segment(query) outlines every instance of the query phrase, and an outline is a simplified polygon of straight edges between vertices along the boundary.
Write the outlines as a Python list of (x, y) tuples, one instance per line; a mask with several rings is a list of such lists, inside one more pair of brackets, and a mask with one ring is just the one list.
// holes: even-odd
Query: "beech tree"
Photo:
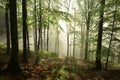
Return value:
[(27, 31), (28, 32), (27, 19), (27, 13), (26, 4), (26, 0), (22, 0), (22, 10), (23, 24), (23, 61), (24, 63), (28, 63), (28, 61), (27, 57), (28, 53), (27, 40), (27, 33), (28, 35)]
[(11, 52), (11, 56), (10, 61), (8, 67), (7, 66), (8, 71), (13, 72), (19, 72), (20, 70), (18, 58), (18, 37), (17, 24), (17, 13), (16, 4), (16, 0), (9, 0), (10, 8), (10, 24), (11, 38), (11, 50), (12, 48)]
[(100, 16), (99, 17), (100, 19), (98, 27), (99, 28), (98, 31), (98, 35), (97, 44), (96, 57), (96, 68), (97, 70), (101, 70), (102, 69), (101, 62), (101, 54), (102, 42), (102, 38), (103, 26), (104, 12), (105, 0), (101, 0), (100, 3), (101, 7), (100, 5)]
[(10, 30), (9, 17), (9, 4), (8, 0), (6, 0), (5, 11), (5, 19), (6, 27), (6, 31), (7, 43), (7, 54), (11, 53), (10, 52), (10, 37), (9, 33), (10, 35)]

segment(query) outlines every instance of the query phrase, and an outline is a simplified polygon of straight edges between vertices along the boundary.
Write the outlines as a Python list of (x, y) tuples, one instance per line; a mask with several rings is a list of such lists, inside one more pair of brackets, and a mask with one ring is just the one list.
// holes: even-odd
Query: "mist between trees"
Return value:
[[(105, 66), (106, 70), (109, 63), (115, 65), (119, 66), (120, 60), (120, 31), (119, 33), (120, 27), (120, 20), (119, 22), (120, 16), (120, 9), (119, 5), (120, 1), (118, 0), (64, 0), (28, 0), (30, 1), (22, 0), (24, 1), (19, 0), (15, 0), (15, 2), (11, 0), (4, 0), (6, 1), (1, 1), (0, 6), (0, 41), (1, 47), (6, 47), (7, 49), (7, 53), (11, 53), (10, 66), (12, 65), (15, 67), (14, 65), (18, 65), (18, 50), (23, 50), (23, 62), (27, 62), (27, 56), (31, 51), (35, 51), (35, 55), (37, 55), (36, 53), (40, 51), (52, 52), (64, 57), (71, 58), (86, 60), (95, 62), (97, 70), (101, 70), (102, 68), (102, 62), (106, 67)], [(38, 59), (36, 56), (36, 60)], [(13, 69), (12, 67), (9, 68)]]

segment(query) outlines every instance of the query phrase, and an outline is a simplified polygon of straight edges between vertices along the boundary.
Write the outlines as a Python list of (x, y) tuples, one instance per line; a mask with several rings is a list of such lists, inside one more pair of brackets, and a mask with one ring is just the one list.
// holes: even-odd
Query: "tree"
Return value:
[(26, 42), (27, 44), (27, 34), (28, 30), (27, 21), (27, 13), (26, 4), (26, 0), (22, 0), (22, 10), (23, 24), (23, 61), (24, 63), (28, 63), (27, 54), (28, 56), (28, 50), (27, 52), (28, 48)]
[[(97, 16), (95, 15), (99, 13), (96, 12), (96, 10), (98, 6), (97, 3), (98, 5), (98, 0), (80, 0), (82, 1), (77, 0), (77, 2), (79, 9), (80, 12), (79, 17), (78, 23), (81, 28), (81, 32), (80, 30), (81, 33), (79, 33), (80, 35), (80, 39), (79, 37), (80, 43), (80, 55), (83, 59), (84, 57), (84, 60), (89, 60), (90, 59), (90, 55), (91, 49), (94, 49), (89, 47), (93, 47), (91, 46), (91, 42), (92, 40), (90, 39), (93, 38), (93, 34), (91, 38), (91, 33), (92, 34), (96, 32), (91, 31), (97, 27), (95, 26), (97, 23), (97, 19), (96, 19), (98, 15)], [(94, 46), (96, 46), (95, 44)]]
[(57, 28), (56, 31), (57, 35), (56, 33), (55, 45), (55, 52), (58, 53), (59, 53), (59, 27), (55, 27)]
[(6, 31), (7, 43), (7, 54), (11, 53), (10, 52), (10, 37), (9, 33), (10, 35), (10, 31), (9, 18), (9, 4), (8, 0), (6, 1), (5, 12), (5, 18), (6, 22), (5, 20), (6, 24)]
[(18, 57), (18, 37), (17, 24), (17, 13), (16, 4), (16, 0), (9, 0), (10, 8), (10, 25), (11, 29), (10, 27), (11, 35), (11, 50), (12, 48), (11, 52), (11, 56), (10, 61), (8, 67), (7, 66), (8, 71), (12, 72), (16, 72), (20, 71)]
[(94, 21), (93, 20), (95, 16), (94, 13), (95, 15), (94, 11), (96, 7), (96, 2), (98, 1), (94, 0), (84, 0), (84, 7), (83, 5), (84, 9), (81, 10), (83, 10), (82, 14), (84, 15), (85, 21), (86, 30), (85, 33), (85, 50), (84, 54), (85, 52), (84, 56), (84, 60), (89, 60), (90, 54), (89, 56), (90, 52), (90, 37), (91, 31), (90, 31), (93, 25), (97, 23), (92, 22)]
[(52, 1), (48, 0), (48, 21), (47, 34), (47, 51), (49, 51), (49, 21), (50, 17), (49, 12), (51, 2)]
[(100, 5), (100, 16), (99, 17), (100, 19), (98, 27), (99, 28), (98, 31), (98, 35), (97, 44), (96, 57), (96, 68), (97, 70), (101, 70), (102, 69), (101, 64), (101, 52), (102, 42), (102, 38), (103, 26), (103, 22), (104, 14), (105, 0), (101, 0), (100, 3), (101, 7)]
[(107, 70), (109, 58), (111, 50), (111, 45), (113, 40), (113, 36), (115, 27), (116, 18), (117, 6), (117, 0), (115, 0), (115, 4), (114, 2), (115, 6), (115, 9), (113, 13), (113, 17), (112, 28), (111, 35), (110, 39), (109, 46), (107, 54), (107, 59), (105, 69)]
[[(69, 48), (70, 42), (69, 38), (70, 40), (70, 32), (69, 34), (70, 30), (69, 32), (70, 23), (66, 21), (65, 22), (67, 31), (66, 35), (67, 33), (67, 41), (66, 39), (67, 47), (66, 45), (67, 49), (67, 57), (71, 56), (69, 55), (70, 53), (69, 54), (70, 49)], [(65, 12), (67, 13), (71, 12), (70, 11), (71, 0), (64, 0), (64, 4), (63, 5), (65, 8)], [(69, 15), (65, 16), (68, 17), (68, 16)]]
[(38, 28), (38, 43), (37, 47), (39, 48), (37, 48), (39, 51), (40, 47), (42, 51), (43, 49), (43, 45), (42, 40), (43, 42), (42, 37), (42, 23), (43, 25), (42, 20), (42, 14), (43, 16), (42, 11), (42, 0), (39, 0), (39, 12), (38, 21), (39, 19)]
[(76, 27), (75, 29), (76, 25), (76, 8), (74, 8), (74, 32), (73, 36), (74, 34), (73, 39), (73, 58), (75, 58), (75, 40), (76, 42), (75, 37), (76, 33), (75, 35), (76, 31)]
[[(39, 13), (38, 13), (39, 15), (37, 15), (38, 16), (38, 28), (36, 24), (36, 22), (35, 22), (35, 51), (36, 51), (36, 59), (34, 65), (36, 65), (39, 64), (39, 55), (38, 52), (41, 47), (41, 50), (43, 50), (43, 45), (42, 45), (43, 43), (42, 43), (42, 16), (43, 14), (42, 14), (42, 0), (39, 0), (39, 11), (38, 11)], [(34, 9), (36, 11), (36, 0), (34, 1), (34, 4), (35, 6), (34, 6)], [(36, 12), (35, 12), (35, 21), (36, 21)], [(37, 30), (38, 30), (38, 33), (37, 33)], [(37, 35), (37, 34), (39, 34)], [(38, 37), (38, 38), (37, 38)], [(38, 39), (38, 40), (37, 40)]]
[(34, 25), (35, 23), (34, 28), (33, 32), (34, 31), (33, 33), (35, 34), (33, 34), (34, 38), (34, 49), (36, 52), (37, 48), (37, 20), (36, 16), (37, 18), (36, 13), (37, 13), (36, 8), (37, 10), (36, 5), (36, 0), (34, 0), (34, 22), (35, 20)]
[(86, 26), (86, 34), (85, 47), (85, 55), (84, 59), (87, 60), (88, 60), (88, 49), (89, 45), (88, 47), (89, 43), (89, 33), (90, 27), (91, 13), (91, 5), (93, 5), (92, 2), (93, 4), (93, 0), (90, 4), (90, 1), (87, 1), (85, 0), (85, 10), (86, 8), (85, 15), (86, 13), (85, 18), (86, 24), (85, 22)]

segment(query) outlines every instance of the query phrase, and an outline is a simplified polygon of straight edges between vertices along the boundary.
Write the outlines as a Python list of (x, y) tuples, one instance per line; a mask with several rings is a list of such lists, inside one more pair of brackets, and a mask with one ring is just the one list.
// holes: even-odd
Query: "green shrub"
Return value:
[(41, 58), (49, 58), (54, 57), (58, 57), (58, 54), (53, 52), (43, 51), (38, 51), (38, 55), (39, 54)]

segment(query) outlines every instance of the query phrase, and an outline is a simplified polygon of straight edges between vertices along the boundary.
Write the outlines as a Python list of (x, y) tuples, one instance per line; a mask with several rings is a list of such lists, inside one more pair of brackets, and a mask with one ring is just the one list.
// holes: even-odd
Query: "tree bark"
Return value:
[(67, 57), (69, 57), (69, 28), (67, 26)]
[(21, 71), (20, 66), (19, 68), (18, 54), (18, 37), (17, 24), (17, 13), (16, 4), (16, 0), (9, 0), (10, 4), (10, 25), (11, 29), (10, 27), (11, 33), (11, 47), (12, 51), (11, 52), (11, 56), (10, 61), (8, 67), (7, 66), (8, 71), (13, 72), (17, 72)]
[(101, 3), (100, 14), (100, 18), (99, 16), (100, 19), (99, 24), (98, 28), (99, 26), (98, 33), (98, 37), (97, 44), (96, 57), (96, 68), (97, 70), (101, 70), (102, 69), (101, 62), (101, 54), (102, 40), (102, 36), (103, 28), (103, 24), (104, 12), (105, 0), (101, 0), (100, 5)]
[(76, 8), (73, 10), (75, 11), (74, 14), (74, 30), (73, 43), (73, 58), (75, 58), (75, 34), (76, 36), (75, 32), (76, 34), (75, 30), (76, 32), (75, 26), (76, 28)]
[[(112, 40), (113, 40), (114, 27), (115, 28), (115, 21), (116, 21), (116, 12), (117, 12), (117, 0), (115, 0), (115, 9), (113, 13), (112, 31), (111, 31), (111, 38), (110, 38), (109, 48), (108, 47), (107, 60), (106, 60), (106, 66), (105, 69), (107, 70), (108, 67), (108, 61), (109, 61), (110, 52), (111, 52), (111, 47), (113, 47), (111, 45), (112, 44)], [(115, 61), (113, 60), (115, 56), (114, 55), (112, 56), (113, 58), (112, 60)]]
[[(48, 12), (48, 22), (47, 35), (47, 51), (49, 51), (49, 10)], [(50, 8), (50, 2), (51, 4), (50, 0), (47, 1), (49, 1), (48, 4), (48, 11)]]
[(81, 41), (80, 54), (80, 58), (84, 59), (82, 58), (84, 58), (83, 55), (84, 57), (85, 47), (85, 31), (84, 33), (85, 28), (86, 27), (82, 26), (84, 23), (82, 21), (81, 30)]
[(85, 53), (84, 60), (88, 60), (89, 50), (88, 46), (89, 48), (89, 34), (90, 30), (89, 32), (90, 28), (90, 25), (91, 21), (90, 23), (91, 17), (91, 12), (92, 8), (90, 8), (94, 5), (92, 4), (93, 2), (88, 1), (90, 0), (85, 0), (85, 5), (86, 13), (85, 17), (86, 23), (86, 33), (85, 46)]
[(42, 4), (41, 0), (39, 2), (39, 18), (38, 31), (38, 35), (39, 33), (38, 38), (38, 47), (37, 45), (39, 51), (40, 48), (40, 46), (42, 51), (43, 49), (42, 36)]
[(55, 45), (55, 52), (58, 53), (59, 53), (59, 31), (57, 26), (56, 29), (57, 27), (56, 32)]
[(37, 15), (36, 10), (36, 0), (34, 0), (34, 18), (35, 22), (34, 29), (34, 33), (33, 31), (34, 35), (33, 33), (34, 39), (34, 50), (37, 51), (37, 38), (38, 40), (37, 36), (38, 38), (37, 31), (37, 22), (36, 13)]
[(26, 4), (26, 0), (22, 0), (22, 10), (23, 24), (23, 63), (28, 63), (27, 54), (28, 56), (28, 52), (27, 49), (28, 51), (27, 42), (27, 31), (28, 33), (27, 29), (28, 25), (27, 27), (27, 13)]
[[(69, 45), (70, 43), (69, 36), (70, 38), (69, 33), (69, 29), (68, 25), (69, 27), (68, 23), (66, 23), (67, 27), (67, 57), (71, 56), (70, 55), (70, 50), (69, 47), (70, 49)], [(67, 10), (68, 14), (70, 9), (71, 0), (66, 1), (68, 2), (67, 5), (68, 6)]]
[(7, 43), (7, 52), (5, 53), (10, 54), (10, 30), (9, 17), (9, 8), (8, 4), (9, 6), (8, 0), (7, 0), (5, 8), (5, 19), (6, 27), (6, 31)]

